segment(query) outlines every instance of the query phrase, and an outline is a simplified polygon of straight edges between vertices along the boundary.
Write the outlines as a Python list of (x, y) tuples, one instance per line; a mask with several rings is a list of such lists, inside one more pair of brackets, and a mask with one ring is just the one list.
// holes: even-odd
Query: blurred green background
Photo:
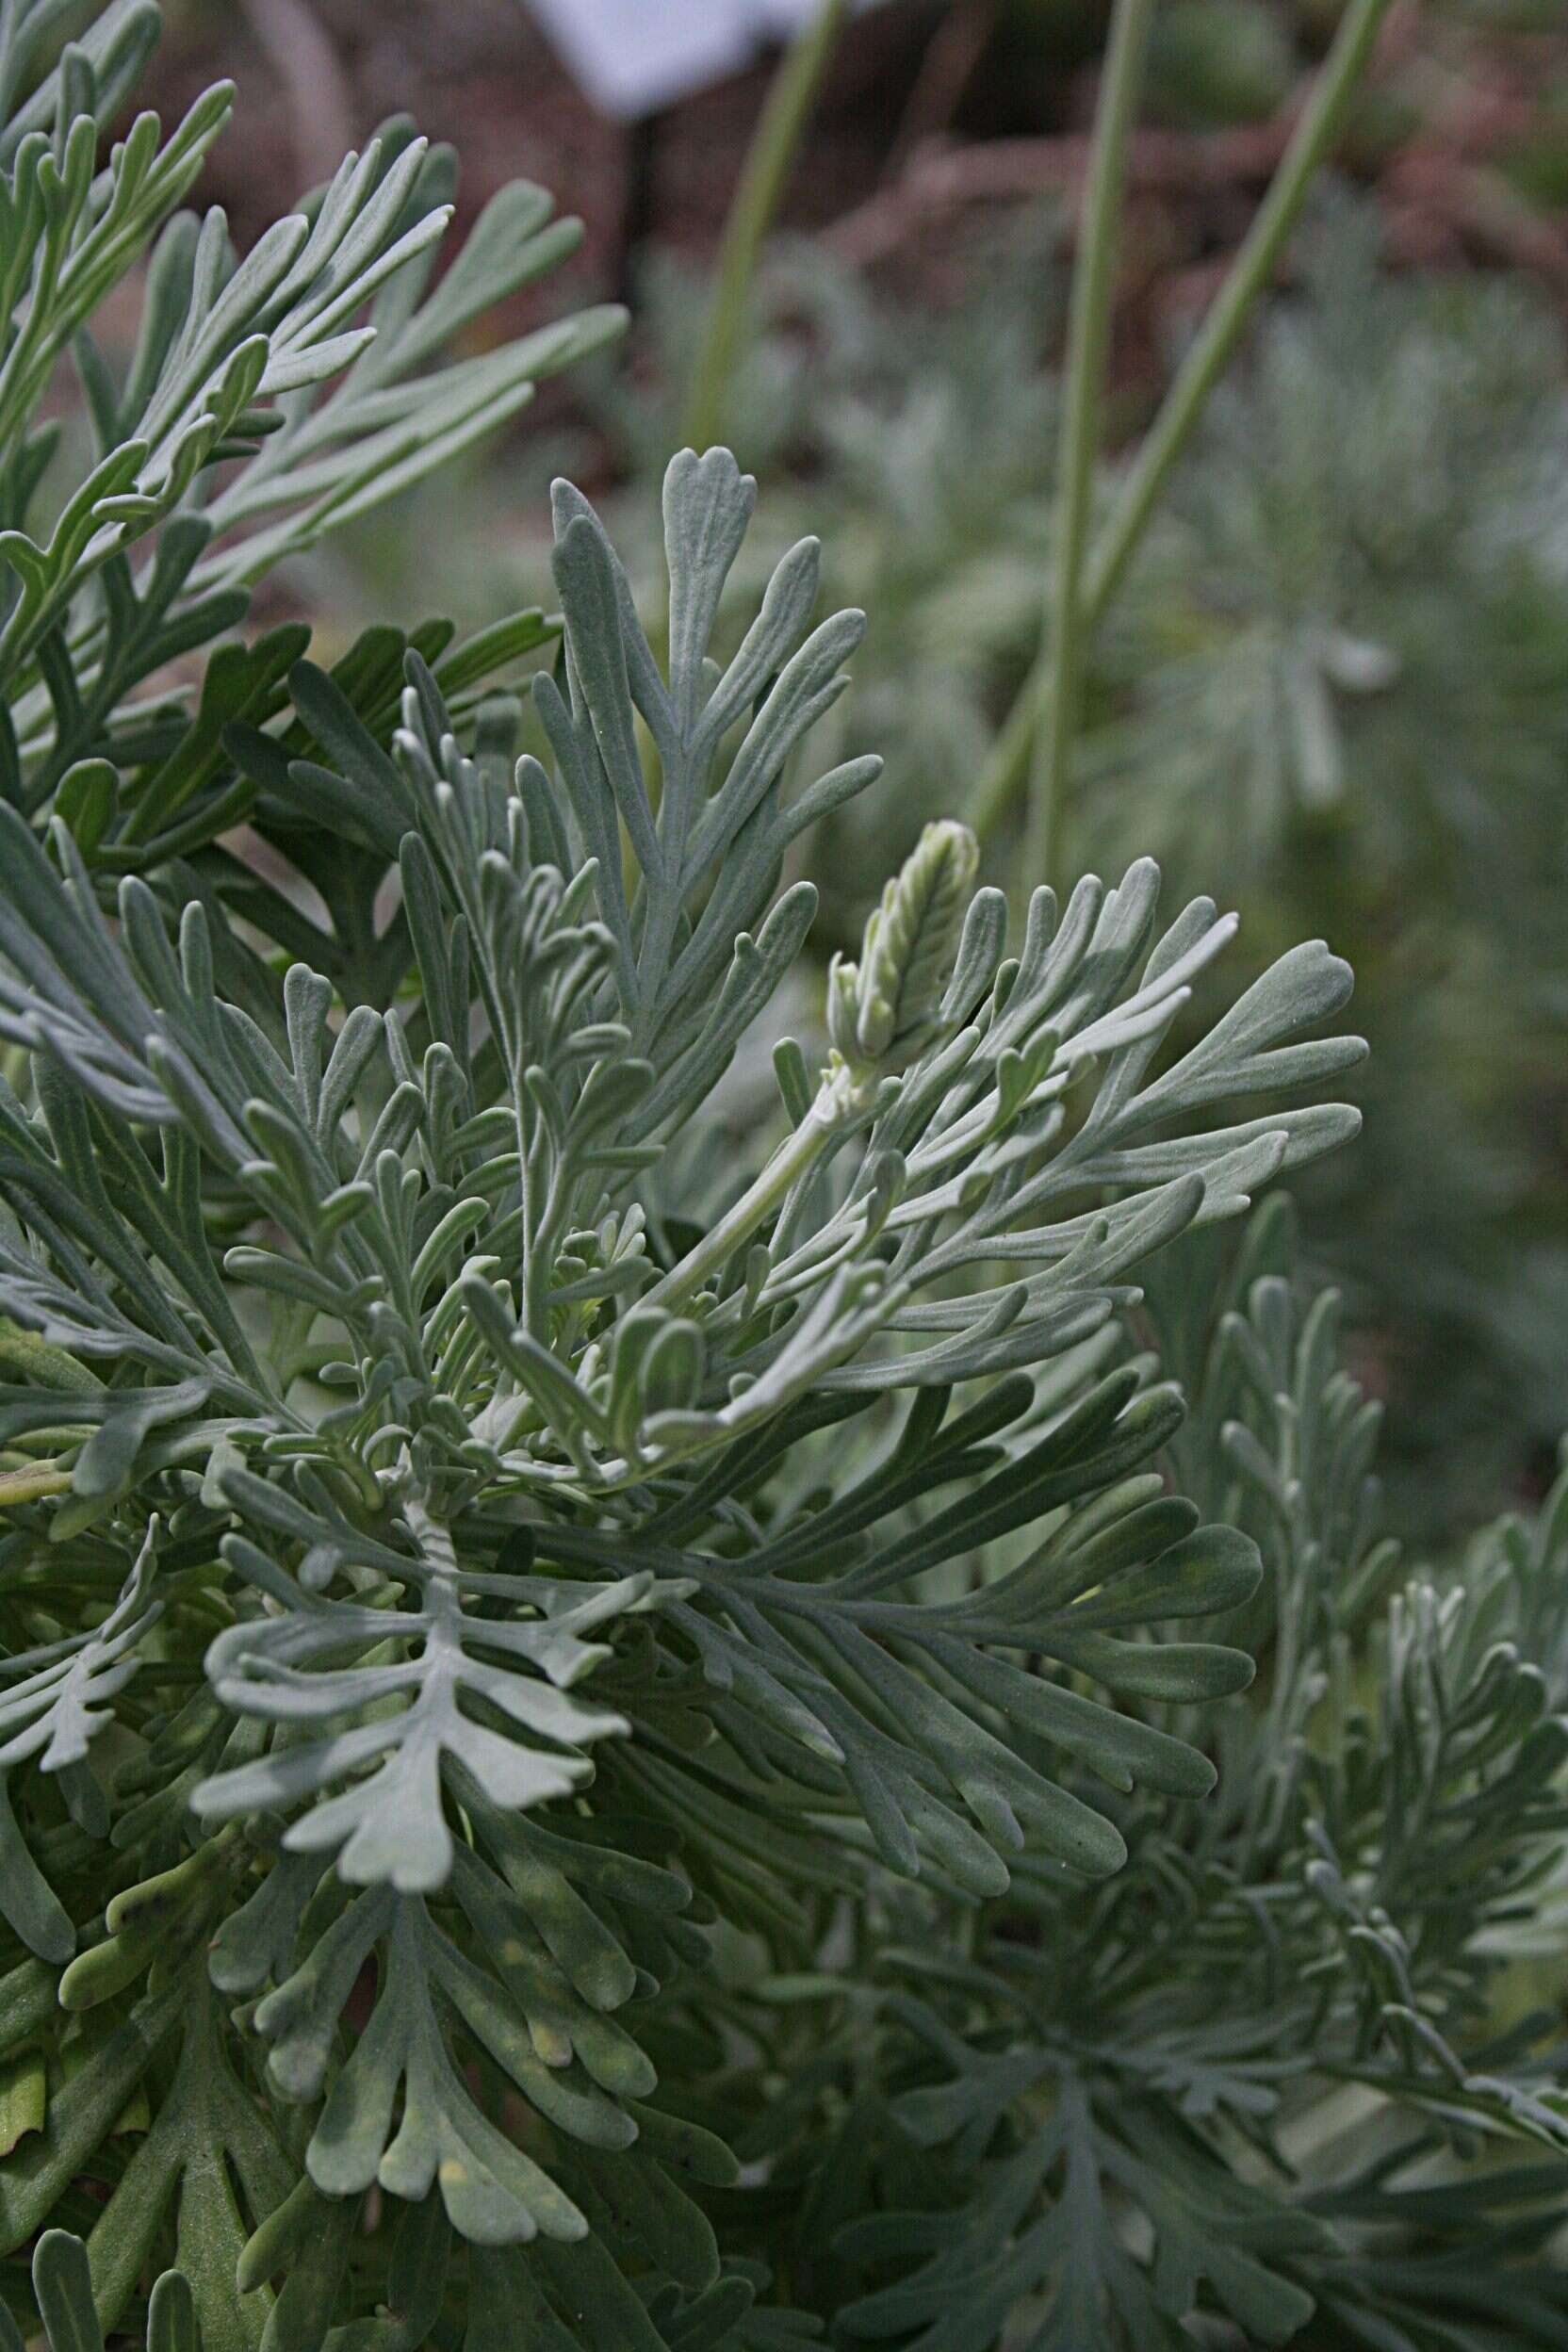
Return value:
[[(1055, 884), (1153, 851), (1173, 904), (1201, 890), (1244, 911), (1233, 988), (1296, 937), (1321, 936), (1352, 959), (1372, 1059), (1359, 1085), (1366, 1132), (1301, 1192), (1310, 1254), (1347, 1287), (1362, 1380), (1389, 1406), (1388, 1470), (1403, 1524), (1427, 1534), (1540, 1491), (1568, 1411), (1568, 10), (1560, 0), (1395, 0), (1339, 155), (1088, 655), (1086, 710), (1054, 849)], [(805, 530), (824, 539), (830, 595), (872, 614), (835, 756), (880, 750), (887, 779), (807, 851), (825, 898), (816, 946), (842, 944), (928, 814), (968, 811), (1039, 640), (1053, 532), (1058, 379), (1076, 198), (1107, 15), (1103, 0), (886, 0), (838, 42), (750, 295), (721, 430), (763, 487), (740, 606), (772, 554)], [(329, 659), (368, 617), (476, 623), (548, 595), (547, 482), (565, 469), (603, 503), (654, 619), (662, 594), (649, 490), (682, 433), (715, 253), (775, 64), (769, 57), (635, 125), (599, 116), (516, 0), (177, 0), (145, 96), (168, 115), (219, 73), (237, 78), (242, 103), (204, 182), (242, 244), (395, 110), (458, 147), (465, 216), (508, 177), (539, 178), (588, 228), (567, 287), (553, 278), (487, 334), (618, 290), (634, 305), (629, 342), (549, 387), (510, 436), (270, 584), (253, 618), (311, 617)], [(1249, 224), (1341, 11), (1336, 0), (1164, 0), (1134, 139), (1113, 325), (1107, 485), (1126, 461)], [(1010, 886), (1024, 878), (1021, 824), (1009, 808), (985, 825), (987, 869)]]

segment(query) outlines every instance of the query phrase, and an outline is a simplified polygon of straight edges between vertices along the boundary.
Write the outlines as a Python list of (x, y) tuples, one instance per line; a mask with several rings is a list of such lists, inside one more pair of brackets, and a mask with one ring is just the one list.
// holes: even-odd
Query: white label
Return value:
[(820, 0), (526, 0), (529, 7), (592, 103), (605, 113), (626, 120), (639, 119), (746, 67), (767, 41), (792, 38), (814, 14)]

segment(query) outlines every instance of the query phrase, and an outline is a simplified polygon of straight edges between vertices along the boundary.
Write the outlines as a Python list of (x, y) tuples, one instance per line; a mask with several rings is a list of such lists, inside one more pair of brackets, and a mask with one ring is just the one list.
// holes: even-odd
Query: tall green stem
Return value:
[[(1374, 46), (1391, 0), (1352, 0), (1259, 212), (1126, 477), (1099, 547), (1091, 552), (1073, 625), (1080, 653), (1120, 583), (1158, 499), (1191, 436), (1209, 396), (1233, 358), (1253, 307), (1269, 282), (1316, 173), (1338, 139), (1349, 102)], [(1043, 651), (1014, 701), (976, 788), (969, 821), (983, 839), (1011, 806), (1028, 773), (1037, 729), (1053, 698), (1054, 663)]]
[(1086, 588), (1086, 607), (1097, 618), (1114, 596), (1152, 513), (1211, 393), (1229, 365), (1255, 303), (1268, 284), (1311, 186), (1337, 139), (1348, 102), (1369, 57), (1391, 0), (1352, 0), (1268, 190), (1217, 297), (1211, 306), (1123, 483), (1101, 544), (1094, 553)]
[(792, 46), (771, 86), (745, 160), (726, 227), (710, 304), (693, 376), (686, 417), (685, 440), (699, 452), (710, 446), (722, 432), (726, 398), (743, 335), (752, 286), (761, 248), (776, 215), (818, 91), (848, 15), (848, 0), (822, 0), (822, 5)]
[(1059, 449), (1054, 574), (1046, 633), (1051, 684), (1045, 722), (1037, 731), (1025, 873), (1031, 882), (1047, 878), (1078, 701), (1082, 620), (1080, 584), (1101, 425), (1127, 146), (1135, 115), (1154, 0), (1118, 0), (1102, 82), (1081, 238), (1074, 270)]

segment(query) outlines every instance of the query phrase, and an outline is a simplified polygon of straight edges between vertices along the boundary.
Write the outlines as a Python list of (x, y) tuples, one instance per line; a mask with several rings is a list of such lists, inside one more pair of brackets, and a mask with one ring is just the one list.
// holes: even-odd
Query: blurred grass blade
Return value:
[(1067, 368), (1060, 431), (1052, 591), (1040, 660), (1050, 662), (1051, 692), (1036, 738), (1025, 869), (1026, 882), (1047, 877), (1077, 703), (1081, 638), (1080, 582), (1098, 451), (1128, 142), (1135, 116), (1153, 11), (1153, 0), (1118, 0), (1100, 91), (1090, 172), (1085, 198), (1081, 239), (1073, 274)]
[(825, 0), (792, 46), (773, 81), (749, 148), (726, 227), (707, 320), (693, 373), (684, 440), (699, 452), (712, 445), (722, 433), (727, 392), (742, 345), (751, 291), (761, 249), (776, 215), (823, 79), (848, 17), (848, 0)]
[[(1079, 647), (1099, 622), (1119, 587), (1156, 502), (1187, 444), (1209, 397), (1233, 356), (1253, 307), (1269, 282), (1318, 170), (1330, 156), (1388, 9), (1389, 0), (1352, 0), (1259, 212), (1122, 485), (1102, 544), (1091, 554), (1075, 627)], [(1053, 690), (1053, 666), (1043, 652), (1019, 692), (976, 789), (969, 822), (984, 840), (1013, 803), (1028, 774), (1036, 732)]]

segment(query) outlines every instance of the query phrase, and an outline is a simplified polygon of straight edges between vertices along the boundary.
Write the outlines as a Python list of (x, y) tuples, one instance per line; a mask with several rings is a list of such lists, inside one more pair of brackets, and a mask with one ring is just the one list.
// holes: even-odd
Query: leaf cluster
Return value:
[[(6, 1918), (21, 1945), (8, 2048), (42, 2041), (42, 2111), (0, 2181), (0, 2226), (20, 2246), (85, 2174), (107, 2193), (86, 2244), (96, 2308), (112, 2327), (172, 2245), (209, 2341), (318, 2345), (359, 2295), (368, 2194), (408, 2209), (387, 2257), (479, 2344), (509, 2295), (531, 2297), (563, 2340), (681, 2343), (744, 2325), (756, 2281), (724, 2265), (699, 2196), (734, 2177), (722, 2139), (658, 2091), (718, 1929), (797, 1923), (831, 1892), (857, 1903), (887, 1874), (998, 1899), (1020, 1870), (1082, 1888), (1124, 1861), (1116, 1801), (1137, 1786), (1196, 1799), (1215, 1779), (1203, 1751), (1123, 1704), (1140, 1690), (1197, 1704), (1250, 1677), (1235, 1647), (1149, 1634), (1239, 1608), (1259, 1573), (1251, 1542), (1162, 1496), (1152, 1462), (1181, 1417), (1176, 1394), (1133, 1366), (1083, 1378), (1145, 1259), (1354, 1127), (1331, 1105), (1217, 1119), (1221, 1102), (1322, 1085), (1361, 1049), (1309, 1034), (1344, 1004), (1349, 975), (1320, 945), (1298, 951), (1174, 1061), (1158, 1050), (1234, 925), (1200, 899), (1161, 928), (1153, 867), (1034, 902), (1016, 951), (961, 827), (932, 828), (834, 977), (826, 1060), (779, 1047), (780, 1141), (696, 1233), (650, 1189), (667, 1138), (691, 1122), (801, 948), (815, 893), (781, 874), (802, 826), (873, 780), (870, 760), (801, 778), (806, 733), (839, 693), (858, 614), (814, 622), (816, 547), (788, 553), (727, 666), (709, 657), (714, 617), (755, 495), (727, 452), (685, 453), (665, 480), (669, 672), (656, 666), (614, 552), (584, 499), (557, 492), (563, 660), (533, 690), (553, 765), (498, 758), (496, 711), (472, 743), (416, 653), (388, 746), (325, 672), (295, 666), (292, 730), (230, 730), (267, 840), (313, 812), (301, 859), (334, 918), (319, 970), (255, 943), (288, 890), (213, 866), (172, 929), (158, 890), (126, 874), (111, 919), (72, 832), (5, 811), (0, 1031), (24, 1052), (28, 1088), (0, 1100), (8, 1215), (0, 1282), (16, 1378), (0, 1395), (9, 1519)], [(55, 2012), (103, 2042), (69, 2082)], [(152, 2120), (128, 2158), (112, 2139), (139, 2088)], [(979, 1545), (1008, 1566), (992, 1583), (965, 1573)]]
[[(1294, 939), (1323, 930), (1353, 965), (1371, 1058), (1357, 1088), (1367, 1139), (1299, 1188), (1310, 1250), (1339, 1284), (1391, 1403), (1385, 1462), (1402, 1524), (1438, 1545), (1545, 1465), (1568, 1413), (1559, 1340), (1565, 1302), (1559, 1102), (1568, 682), (1561, 488), (1568, 434), (1560, 325), (1530, 286), (1488, 273), (1396, 273), (1385, 266), (1377, 213), (1331, 189), (1292, 248), (1293, 284), (1262, 312), (1244, 359), (1222, 386), (1090, 648), (1075, 759), (1060, 820), (1064, 872), (1108, 871), (1151, 851), (1179, 891), (1225, 884), (1245, 901), (1249, 934), (1230, 970), (1235, 988)], [(808, 495), (838, 592), (876, 613), (856, 696), (828, 720), (841, 759), (874, 746), (887, 758), (898, 850), (981, 775), (1038, 643), (1040, 583), (1050, 576), (1059, 288), (1047, 233), (1024, 223), (1014, 257), (991, 258), (946, 308), (858, 278), (820, 248), (782, 253), (758, 294), (759, 344), (732, 400), (738, 449), (780, 478), (774, 511)], [(888, 862), (888, 818), (869, 800), (836, 812), (815, 856), (825, 940), (846, 945)], [(662, 275), (646, 288), (647, 334), (675, 381), (691, 297)], [(650, 397), (618, 387), (609, 409), (640, 458), (662, 421)], [(988, 872), (1005, 878), (1017, 837), (998, 820), (987, 828)]]

